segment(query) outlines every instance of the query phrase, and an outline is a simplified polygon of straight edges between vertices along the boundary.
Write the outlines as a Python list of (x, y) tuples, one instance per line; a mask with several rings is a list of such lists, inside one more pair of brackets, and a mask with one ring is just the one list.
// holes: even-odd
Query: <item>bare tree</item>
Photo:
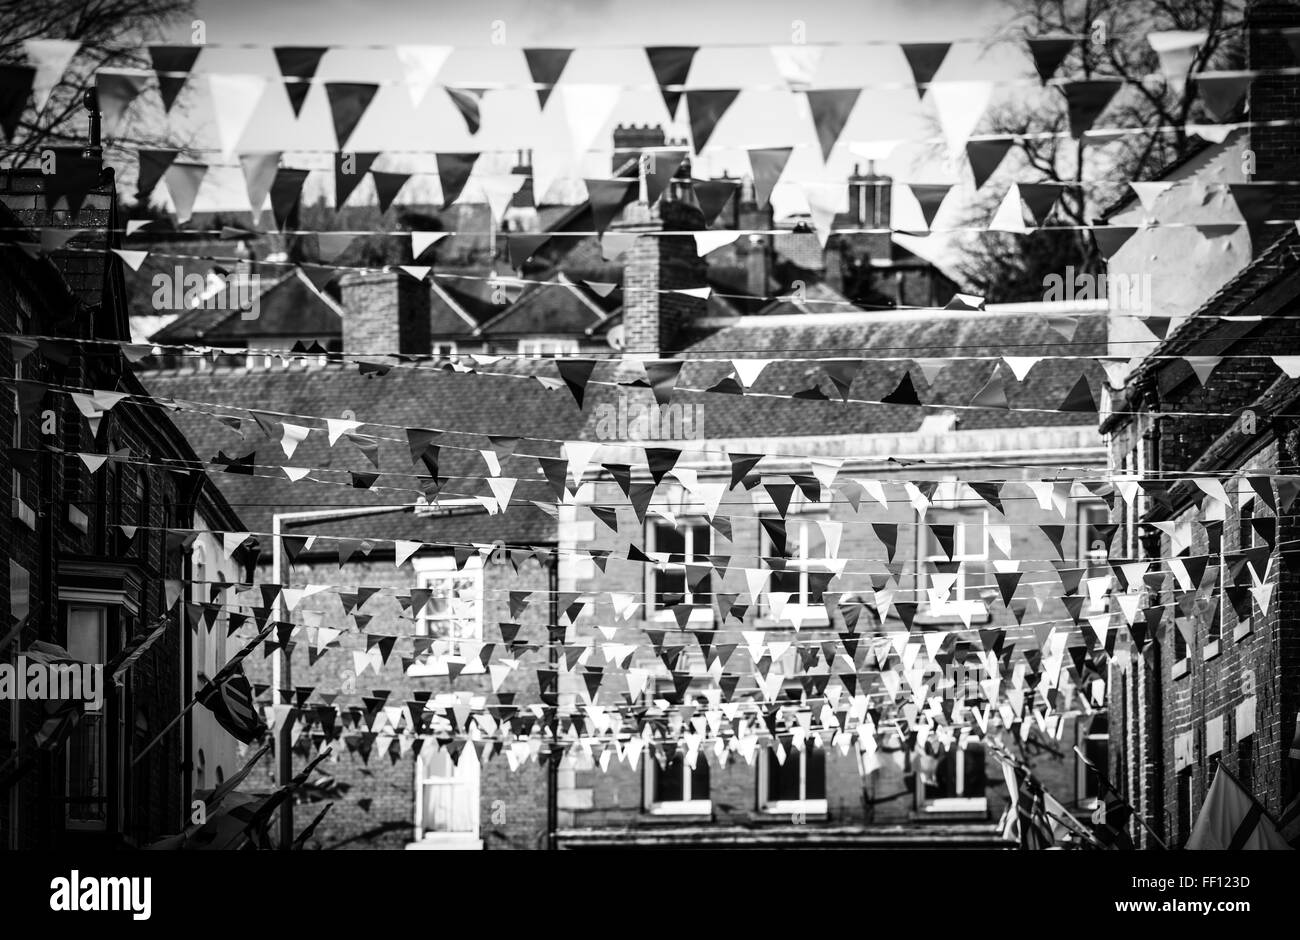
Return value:
[[(23, 116), (13, 139), (0, 143), (0, 164), (20, 167), (33, 161), (43, 147), (83, 144), (87, 137), (83, 93), (94, 86), (98, 69), (109, 67), (149, 68), (146, 44), (161, 37), (166, 27), (190, 14), (190, 0), (0, 0), (0, 62), (26, 64), (24, 42), (36, 39), (71, 39), (81, 42), (81, 48), (39, 114), (30, 106)], [(119, 153), (156, 142), (158, 137), (136, 128), (136, 136), (121, 137), (113, 143)]]
[[(1101, 143), (1070, 139), (1065, 97), (1052, 85), (994, 108), (984, 121), (983, 133), (1012, 136), (1016, 140), (1003, 165), (1017, 167), (1020, 181), (1062, 184), (1062, 194), (1045, 224), (1050, 227), (1027, 235), (983, 234), (965, 240), (959, 267), (964, 277), (991, 300), (1022, 300), (1041, 289), (1044, 276), (1072, 264), (1076, 271), (1098, 272), (1102, 264), (1086, 228), (1123, 193), (1128, 181), (1150, 179), (1201, 144), (1199, 138), (1188, 136), (1186, 124), (1205, 120), (1193, 76), (1202, 70), (1241, 68), (1244, 59), (1243, 0), (1008, 0), (1013, 17), (999, 36), (1023, 40), (1064, 34), (1082, 37), (1056, 73), (1071, 80), (1121, 78), (1126, 84), (1106, 110), (1105, 124), (1128, 131)], [(1185, 76), (1172, 80), (1161, 74), (1158, 57), (1147, 41), (1149, 32), (1171, 30), (1205, 33), (1205, 39), (1192, 56)], [(990, 194), (973, 205), (966, 224), (979, 227), (987, 220), (1007, 189)]]

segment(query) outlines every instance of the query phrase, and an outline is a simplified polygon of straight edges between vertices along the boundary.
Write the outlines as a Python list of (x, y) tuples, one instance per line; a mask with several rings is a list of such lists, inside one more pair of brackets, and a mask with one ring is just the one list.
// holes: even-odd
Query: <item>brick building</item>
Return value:
[[(1174, 244), (1152, 253), (1152, 269), (1183, 279), (1176, 307), (1158, 312), (1174, 318), (1169, 332), (1134, 367), (1102, 430), (1108, 435), (1112, 466), (1143, 481), (1134, 505), (1120, 514), (1124, 558), (1147, 564), (1141, 585), (1145, 613), (1129, 632), (1129, 648), (1112, 660), (1111, 775), (1150, 830), (1133, 822), (1133, 835), (1142, 846), (1185, 843), (1219, 764), (1230, 769), (1271, 813), (1280, 809), (1282, 763), (1294, 732), (1300, 688), (1297, 672), (1295, 522), (1285, 476), (1296, 473), (1295, 383), (1270, 358), (1296, 349), (1299, 240), (1290, 223), (1225, 236), (1232, 243), (1218, 253), (1230, 263), (1190, 267)], [(1294, 75), (1268, 70), (1252, 81), (1249, 108), (1256, 126), (1228, 141), (1226, 164), (1215, 155), (1196, 160), (1183, 185), (1210, 187), (1237, 166), (1243, 148), (1254, 154), (1259, 180), (1300, 180), (1300, 134), (1292, 123), (1268, 127), (1266, 122), (1294, 119), (1300, 87)], [(1273, 70), (1295, 64), (1280, 29), (1300, 27), (1300, 3), (1251, 3), (1247, 16), (1250, 68)], [(1270, 207), (1269, 218), (1290, 219), (1295, 215), (1292, 186)]]
[[(32, 743), (45, 715), (37, 703), (0, 700), (1, 838), (11, 849), (138, 846), (179, 829), (186, 817), (200, 749), (214, 760), (207, 772), (234, 771), (216, 725), (202, 709), (176, 725), (138, 762), (141, 751), (183, 708), (198, 688), (198, 639), (173, 608), (188, 567), (186, 548), (207, 528), (240, 530), (239, 518), (210, 482), (185, 439), (160, 408), (146, 403), (149, 393), (116, 344), (129, 338), (123, 263), (109, 250), (120, 245), (113, 176), (94, 159), (72, 150), (57, 152), (54, 174), (14, 170), (0, 173), (0, 226), (7, 232), (0, 258), (0, 331), (10, 336), (0, 347), (11, 406), (0, 410), (5, 501), (0, 548), (7, 564), (3, 657), (11, 663), (36, 640), (57, 643), (83, 662), (106, 664), (131, 640), (166, 620), (170, 625), (114, 686), (105, 688), (103, 709), (85, 714), (61, 748), (41, 750)], [(112, 392), (114, 401), (75, 400), (69, 392)], [(231, 578), (243, 581), (242, 550), (226, 563)]]

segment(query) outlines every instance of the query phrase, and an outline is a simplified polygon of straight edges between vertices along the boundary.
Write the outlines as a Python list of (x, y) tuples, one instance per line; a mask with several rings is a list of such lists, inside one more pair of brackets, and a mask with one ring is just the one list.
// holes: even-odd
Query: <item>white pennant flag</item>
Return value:
[(417, 259), (432, 245), (444, 238), (448, 237), (451, 233), (445, 231), (441, 232), (412, 231), (410, 234), (412, 250), (412, 258)]
[(452, 46), (416, 45), (398, 45), (394, 50), (402, 69), (404, 79), (414, 108), (419, 108), (453, 50)]
[(777, 69), (782, 78), (792, 90), (804, 90), (811, 84), (815, 73), (820, 63), (824, 46), (805, 44), (772, 46), (770, 50)]
[(395, 566), (399, 568), (403, 566), (412, 556), (416, 552), (422, 548), (424, 543), (422, 541), (402, 540), (394, 540)]
[(36, 70), (32, 88), (34, 110), (38, 113), (43, 110), (54, 88), (58, 85), (71, 62), (79, 50), (81, 43), (77, 40), (47, 39), (30, 39), (22, 41), (27, 62)]
[(552, 101), (558, 98), (561, 106), (558, 110), (552, 106), (549, 110), (563, 116), (569, 133), (570, 153), (576, 160), (581, 160), (607, 125), (621, 95), (621, 89), (618, 85), (595, 84), (575, 84), (561, 83), (552, 90)]
[(362, 422), (346, 419), (327, 419), (328, 442), (331, 447), (335, 445), (340, 437), (344, 434), (355, 430), (362, 426)]
[(1020, 195), (1018, 184), (1012, 183), (988, 226), (988, 231), (1000, 231), (1021, 234), (1026, 234), (1030, 231), (1025, 222), (1025, 212)]
[(738, 230), (710, 230), (694, 233), (697, 255), (702, 258), (720, 248), (733, 243), (739, 239), (742, 234)]
[(260, 102), (267, 80), (263, 76), (217, 73), (208, 73), (207, 78), (213, 117), (221, 150), (227, 161), (232, 157), (247, 126)]
[[(732, 365), (743, 386), (747, 389), (751, 388), (764, 369), (775, 360), (769, 359), (732, 359)], [(1295, 357), (1299, 362), (1300, 357)]]
[(1011, 370), (1017, 380), (1023, 382), (1025, 378), (1034, 365), (1041, 361), (1043, 357), (1003, 356), (1003, 360)]
[(986, 111), (993, 91), (993, 83), (986, 81), (959, 81), (955, 82), (933, 82), (928, 87), (928, 97), (935, 107), (954, 167), (958, 167), (970, 136)]
[(282, 426), (283, 432), (281, 442), (286, 458), (291, 458), (297, 447), (310, 433), (312, 429), (307, 427), (284, 422)]

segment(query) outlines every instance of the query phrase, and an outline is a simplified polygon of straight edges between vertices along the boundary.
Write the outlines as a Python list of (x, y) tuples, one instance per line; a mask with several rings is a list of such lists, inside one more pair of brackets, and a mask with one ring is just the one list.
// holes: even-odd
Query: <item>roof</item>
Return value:
[[(271, 336), (288, 336), (306, 339), (341, 335), (344, 311), (334, 300), (316, 290), (300, 269), (294, 268), (269, 282), (258, 274), (235, 273), (227, 280), (225, 289), (213, 295), (213, 301), (221, 301), (219, 306), (198, 306), (185, 311), (151, 337), (152, 342), (163, 344), (247, 342), (255, 347), (259, 338)], [(246, 317), (243, 310), (233, 308), (235, 299), (257, 301), (257, 317)]]
[[(691, 362), (691, 358), (762, 358), (773, 357), (886, 359), (878, 365), (858, 368), (847, 397), (878, 402), (896, 388), (904, 372), (910, 372), (922, 402), (965, 406), (993, 373), (996, 361), (956, 361), (944, 368), (930, 385), (914, 362), (900, 357), (1058, 355), (1063, 337), (1052, 329), (1044, 315), (1066, 305), (1036, 304), (973, 313), (954, 311), (906, 311), (746, 316), (682, 351), (686, 362), (676, 383), (682, 388), (707, 388), (732, 372), (727, 362)], [(841, 403), (820, 369), (812, 362), (777, 360), (763, 371), (751, 390), (787, 396), (819, 383), (834, 401), (803, 400), (678, 391), (672, 401), (702, 405), (703, 436), (712, 439), (850, 434), (915, 431), (935, 407)], [(1011, 410), (977, 409), (960, 411), (962, 429), (1091, 425), (1097, 421), (1095, 414), (1019, 411), (1015, 407), (1053, 408), (1063, 401), (1083, 371), (1097, 390), (1105, 377), (1098, 362), (1081, 359), (1078, 364), (1041, 363), (1020, 384), (1001, 366)], [(1106, 354), (1106, 320), (1102, 316), (1080, 316), (1070, 349), (1083, 357)], [(586, 437), (594, 437), (598, 418), (593, 406), (614, 401), (614, 390), (605, 385), (588, 388)], [(626, 361), (598, 366), (592, 379), (607, 382), (616, 369), (621, 377), (635, 373), (640, 364)], [(645, 405), (654, 404), (650, 390), (633, 388), (622, 390)]]
[[(566, 389), (547, 390), (537, 382), (516, 376), (455, 374), (429, 369), (395, 368), (383, 375), (361, 375), (356, 366), (331, 364), (310, 370), (264, 370), (160, 371), (143, 375), (153, 395), (212, 404), (201, 406), (205, 411), (244, 418), (241, 434), (211, 415), (184, 409), (171, 414), (204, 461), (223, 453), (230, 459), (253, 452), (256, 476), (214, 470), (211, 476), (253, 532), (269, 532), (275, 511), (414, 504), (419, 486), (403, 428), (451, 429), (440, 438), (439, 473), (446, 481), (441, 495), (452, 497), (492, 494), (484, 479), (486, 464), (478, 449), (491, 449), (486, 433), (530, 438), (519, 449), (523, 455), (559, 456), (559, 445), (535, 439), (577, 439), (583, 419)], [(364, 518), (334, 525), (314, 524), (310, 531), (344, 536), (457, 541), (490, 541), (499, 537), (514, 543), (555, 541), (552, 518), (527, 504), (527, 500), (554, 501), (554, 494), (541, 476), (536, 459), (511, 454), (501, 459), (501, 475), (520, 479), (513, 504), (507, 516), (459, 516), (444, 520), (417, 517), (409, 513)], [(246, 409), (276, 409), (289, 422), (314, 429), (287, 459), (278, 437), (268, 437)], [(324, 419), (350, 414), (365, 423), (355, 433), (378, 440), (378, 469), (353, 443), (342, 437), (330, 448)], [(504, 361), (492, 365), (493, 372), (556, 375), (550, 362)], [(352, 488), (349, 471), (380, 472), (372, 490)], [(317, 481), (290, 482), (279, 467), (325, 468), (311, 474)]]
[[(1195, 137), (1195, 142), (1190, 141), (1182, 154), (1162, 167), (1150, 177), (1149, 181), (1163, 180), (1189, 166), (1203, 156), (1209, 158), (1235, 144), (1237, 137), (1248, 133), (1248, 128), (1234, 128), (1222, 142), (1216, 143), (1205, 138)], [(1135, 192), (1130, 187), (1124, 186), (1122, 195), (1100, 213), (1099, 220), (1106, 221), (1133, 203), (1136, 198)]]
[[(1175, 358), (1190, 353), (1205, 353), (1197, 344), (1215, 342), (1215, 352), (1221, 351), (1224, 343), (1245, 335), (1258, 327), (1258, 321), (1224, 321), (1221, 316), (1237, 314), (1271, 288), (1300, 280), (1300, 230), (1288, 228), (1285, 232), (1217, 291), (1186, 319), (1178, 329), (1160, 342), (1129, 375), (1124, 398), (1127, 404), (1120, 411), (1137, 411), (1141, 387), (1161, 372), (1182, 362)], [(1122, 417), (1118, 415), (1111, 422), (1118, 423)]]

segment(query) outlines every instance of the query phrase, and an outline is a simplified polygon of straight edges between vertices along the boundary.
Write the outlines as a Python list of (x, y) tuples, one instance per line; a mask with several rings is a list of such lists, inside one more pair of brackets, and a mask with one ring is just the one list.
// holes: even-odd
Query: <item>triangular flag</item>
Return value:
[[(72, 60), (80, 49), (80, 41), (73, 39), (25, 39), (22, 43), (26, 61), (36, 70), (31, 90), (34, 109), (39, 114), (44, 108), (50, 95), (60, 82)], [(193, 52), (196, 57), (199, 49), (193, 46)]]
[(910, 184), (909, 188), (919, 203), (927, 228), (932, 227), (934, 219), (941, 205), (951, 188), (951, 184)]
[(1095, 121), (1123, 85), (1123, 79), (1095, 79), (1090, 80), (1066, 82), (1061, 88), (1067, 104), (1071, 137), (1078, 139), (1092, 127)]
[(404, 78), (414, 109), (420, 107), (446, 61), (453, 51), (452, 46), (417, 45), (398, 45), (393, 49), (402, 69)]
[(104, 134), (108, 136), (117, 136), (125, 113), (131, 104), (147, 86), (149, 81), (149, 74), (142, 70), (101, 68), (96, 73), (96, 91), (98, 103), (103, 119)]
[(443, 208), (447, 208), (459, 198), (480, 154), (469, 152), (437, 152), (436, 159), (440, 183), (443, 195)]
[(270, 195), (273, 215), (278, 229), (282, 230), (295, 224), (302, 191), (310, 171), (303, 169), (279, 168), (272, 183)]
[(352, 83), (326, 82), (325, 89), (329, 102), (334, 130), (339, 150), (346, 150), (348, 142), (376, 94), (379, 86), (371, 83)]
[(328, 47), (275, 47), (273, 51), (282, 77), (293, 80), (285, 82), (285, 90), (295, 116), (300, 116), (301, 110), (309, 91), (321, 59), (328, 51)]
[(390, 173), (371, 170), (371, 176), (375, 187), (377, 202), (380, 213), (387, 211), (403, 187), (410, 178), (411, 174), (405, 173)]
[(891, 393), (881, 400), (883, 403), (901, 405), (921, 405), (922, 403), (917, 394), (910, 376), (910, 372), (905, 372), (897, 386)]
[(203, 47), (199, 45), (187, 45), (161, 46), (152, 45), (148, 47), (151, 66), (157, 75), (158, 84), (165, 111), (169, 112), (186, 81)]
[(774, 148), (750, 149), (748, 153), (752, 173), (755, 199), (759, 210), (768, 206), (772, 190), (778, 181), (792, 152), (792, 147)]
[(929, 85), (945, 59), (951, 44), (942, 42), (933, 43), (909, 43), (901, 44), (901, 49), (907, 61), (914, 82), (920, 92), (921, 86)]
[(838, 140), (860, 95), (861, 88), (845, 89), (813, 90), (805, 92), (824, 161), (828, 160), (831, 152)]
[(1207, 111), (1214, 120), (1221, 123), (1231, 119), (1250, 88), (1253, 77), (1251, 73), (1234, 73), (1224, 72), (1211, 74), (1202, 72), (1194, 76), (1199, 93)]
[(573, 50), (558, 48), (532, 48), (523, 50), (526, 62), (533, 82), (541, 87), (536, 89), (540, 108), (544, 109), (555, 84), (559, 82)]
[(212, 110), (222, 153), (228, 157), (236, 150), (240, 139), (259, 103), (267, 82), (265, 77), (255, 75), (208, 73), (207, 78)]
[(481, 124), (481, 102), (486, 90), (479, 88), (445, 87), (446, 93), (461, 115), (465, 122), (468, 131), (471, 136), (478, 134)]
[(956, 161), (966, 147), (969, 137), (984, 115), (995, 87), (991, 81), (961, 81), (936, 83), (929, 86), (929, 97), (935, 108), (952, 159)]
[[(667, 86), (681, 86), (685, 84), (693, 59), (698, 49), (693, 46), (662, 46), (660, 47), (647, 47), (645, 51), (656, 81), (659, 86), (670, 120), (675, 119), (678, 103), (682, 93), (680, 89), (671, 89)], [(700, 146), (697, 142), (697, 153)]]
[(1057, 410), (1061, 412), (1074, 413), (1096, 413), (1098, 408), (1086, 375), (1081, 375)]
[(335, 168), (334, 172), (335, 190), (334, 207), (340, 209), (371, 167), (380, 154), (377, 152), (361, 153), (340, 152), (335, 153)]
[(966, 143), (966, 152), (975, 182), (976, 189), (980, 189), (1001, 164), (1006, 155), (1015, 144), (1014, 138), (987, 140), (971, 140)]
[(1041, 81), (1045, 85), (1079, 41), (1073, 37), (1048, 37), (1028, 38), (1027, 42), (1034, 64)]
[(279, 151), (255, 153), (242, 153), (239, 157), (248, 194), (250, 208), (256, 218), (261, 212), (268, 196), (278, 168), (281, 156)]
[(690, 123), (692, 142), (697, 156), (704, 150), (717, 125), (739, 94), (739, 89), (710, 89), (706, 90), (689, 90), (685, 93)]

